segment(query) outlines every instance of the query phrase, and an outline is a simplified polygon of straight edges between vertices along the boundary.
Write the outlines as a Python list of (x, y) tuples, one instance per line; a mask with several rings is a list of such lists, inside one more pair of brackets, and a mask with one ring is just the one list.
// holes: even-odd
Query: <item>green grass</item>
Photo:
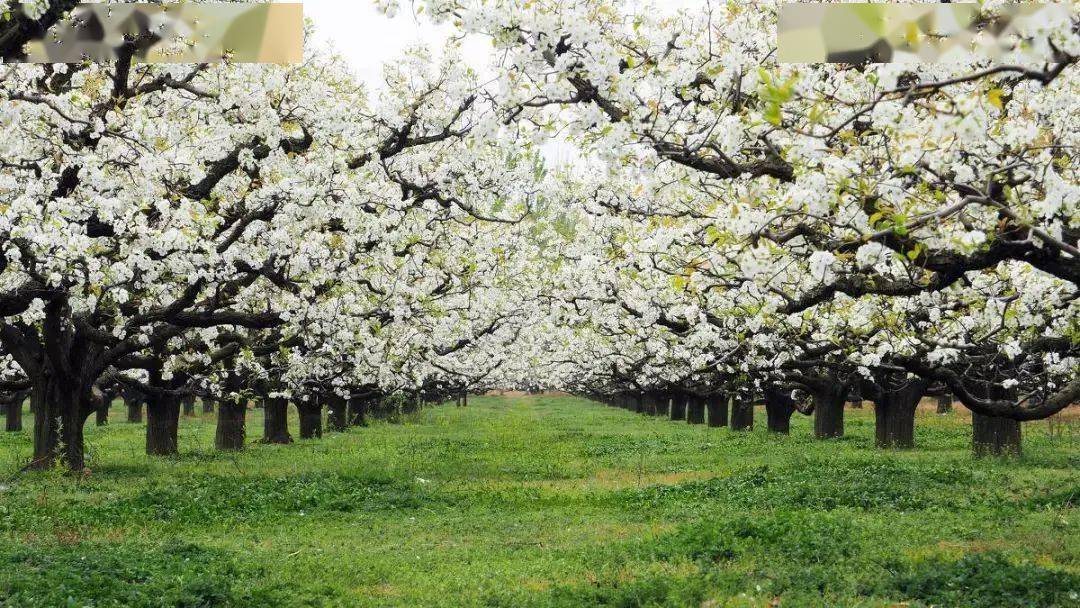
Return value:
[[(1043, 422), (1025, 425), (1025, 457), (1017, 460), (973, 460), (968, 452), (969, 428), (958, 416), (919, 415), (916, 450), (886, 453), (872, 447), (872, 410), (849, 411), (847, 439), (825, 442), (811, 440), (808, 419), (798, 418), (789, 437), (739, 433), (648, 418), (569, 397), (473, 398), (468, 408), (434, 407), (395, 425), (384, 423), (289, 446), (251, 445), (240, 455), (213, 452), (211, 416), (182, 420), (179, 459), (150, 458), (143, 454), (143, 426), (115, 421), (106, 428), (87, 427), (92, 474), (81, 480), (53, 473), (14, 473), (30, 452), (29, 434), (0, 434), (0, 606), (186, 606), (821, 606), (1080, 607), (1080, 534), (1075, 504), (1080, 496), (1080, 450), (1073, 435), (1051, 439)], [(261, 414), (250, 414), (249, 436), (261, 432)]]

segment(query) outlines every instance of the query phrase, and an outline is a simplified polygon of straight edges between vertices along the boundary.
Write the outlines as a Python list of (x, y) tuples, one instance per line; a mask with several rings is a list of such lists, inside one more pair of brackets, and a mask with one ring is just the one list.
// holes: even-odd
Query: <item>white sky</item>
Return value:
[[(377, 10), (373, 0), (302, 0), (305, 15), (314, 21), (316, 28), (316, 44), (330, 42), (337, 51), (349, 61), (355, 74), (363, 80), (372, 91), (381, 87), (383, 64), (401, 56), (404, 50), (419, 43), (425, 44), (437, 58), (453, 29), (448, 24), (438, 28), (426, 19), (414, 17), (410, 0), (400, 0), (401, 9), (395, 19), (388, 18)], [(492, 48), (489, 41), (478, 36), (463, 40), (461, 47), (463, 58), (483, 75)], [(553, 141), (543, 146), (543, 153), (550, 163), (561, 166), (575, 161), (576, 153), (567, 146)], [(654, 0), (666, 10), (705, 5), (710, 0)]]
[[(331, 42), (336, 50), (349, 60), (355, 72), (373, 89), (378, 88), (382, 80), (382, 64), (401, 56), (406, 48), (423, 42), (438, 57), (451, 31), (451, 26), (435, 27), (429, 20), (413, 18), (409, 0), (403, 0), (398, 15), (391, 20), (376, 9), (373, 0), (303, 0), (305, 17), (311, 17), (316, 25), (316, 43)], [(462, 51), (467, 61), (479, 68), (487, 62), (491, 43), (478, 39), (464, 41)]]

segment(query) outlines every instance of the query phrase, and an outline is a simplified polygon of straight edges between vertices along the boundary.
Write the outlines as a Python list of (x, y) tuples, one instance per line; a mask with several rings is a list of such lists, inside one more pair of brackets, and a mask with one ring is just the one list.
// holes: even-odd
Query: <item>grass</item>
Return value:
[[(119, 422), (87, 430), (92, 473), (82, 480), (51, 473), (14, 473), (30, 451), (29, 434), (0, 434), (0, 607), (77, 606), (647, 606), (1080, 607), (1080, 539), (1075, 503), (1080, 495), (1080, 451), (1073, 435), (1050, 437), (1042, 424), (1027, 424), (1023, 459), (974, 461), (969, 454), (969, 428), (959, 415), (919, 414), (916, 451), (886, 452), (872, 448), (872, 410), (849, 410), (847, 439), (825, 442), (811, 440), (808, 419), (797, 419), (788, 437), (730, 432), (640, 416), (570, 397), (473, 397), (468, 408), (434, 407), (395, 425), (384, 423), (289, 446), (251, 445), (240, 455), (212, 451), (213, 417), (184, 418), (180, 430), (181, 458), (149, 458), (142, 453), (144, 426)], [(250, 413), (249, 434), (262, 430), (260, 412)]]

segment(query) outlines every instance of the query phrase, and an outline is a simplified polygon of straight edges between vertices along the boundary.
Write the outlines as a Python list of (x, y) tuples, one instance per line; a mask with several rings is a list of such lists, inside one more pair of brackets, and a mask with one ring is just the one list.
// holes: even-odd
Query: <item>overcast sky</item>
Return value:
[[(356, 75), (363, 79), (373, 91), (381, 86), (383, 64), (400, 56), (407, 47), (423, 43), (438, 57), (451, 32), (451, 26), (436, 27), (427, 20), (414, 18), (410, 6), (410, 0), (401, 0), (402, 11), (391, 20), (376, 10), (373, 0), (303, 0), (305, 16), (313, 20), (316, 26), (316, 43), (330, 43), (350, 62)], [(462, 42), (462, 53), (466, 60), (482, 74), (492, 48), (489, 41), (478, 36)], [(545, 157), (554, 164), (572, 163), (576, 155), (569, 147), (550, 141), (543, 149)], [(710, 0), (657, 0), (657, 4), (668, 10), (705, 4)]]
[[(424, 19), (416, 19), (408, 8), (410, 4), (409, 0), (402, 1), (402, 10), (392, 20), (377, 11), (372, 0), (303, 0), (305, 16), (313, 19), (317, 28), (316, 42), (330, 41), (341, 54), (348, 58), (356, 73), (372, 87), (378, 87), (382, 79), (382, 64), (400, 56), (405, 49), (418, 43), (425, 43), (437, 57), (450, 34), (450, 26), (437, 27)], [(491, 44), (478, 39), (464, 41), (463, 52), (470, 63), (479, 67), (486, 63)]]

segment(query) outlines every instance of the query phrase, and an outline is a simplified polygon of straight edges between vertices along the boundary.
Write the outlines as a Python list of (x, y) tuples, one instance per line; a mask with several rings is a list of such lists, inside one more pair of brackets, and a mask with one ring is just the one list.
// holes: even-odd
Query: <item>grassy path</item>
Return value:
[[(1080, 530), (1075, 505), (1080, 498), (1080, 448), (1074, 438), (1049, 439), (1040, 424), (1025, 427), (1025, 457), (1018, 461), (973, 461), (968, 453), (969, 429), (953, 417), (919, 414), (916, 451), (885, 453), (872, 448), (872, 411), (849, 411), (848, 439), (826, 443), (810, 440), (807, 419), (794, 421), (791, 437), (740, 434), (640, 416), (567, 397), (473, 397), (468, 408), (442, 407), (424, 411), (400, 425), (383, 424), (288, 446), (253, 445), (237, 456), (212, 451), (213, 418), (183, 419), (180, 460), (154, 459), (142, 455), (143, 426), (116, 422), (102, 429), (88, 428), (93, 474), (79, 481), (50, 473), (10, 476), (29, 451), (29, 434), (0, 435), (0, 606), (670, 606), (894, 606), (1080, 606)], [(261, 416), (251, 413), (248, 432), (261, 431)]]

